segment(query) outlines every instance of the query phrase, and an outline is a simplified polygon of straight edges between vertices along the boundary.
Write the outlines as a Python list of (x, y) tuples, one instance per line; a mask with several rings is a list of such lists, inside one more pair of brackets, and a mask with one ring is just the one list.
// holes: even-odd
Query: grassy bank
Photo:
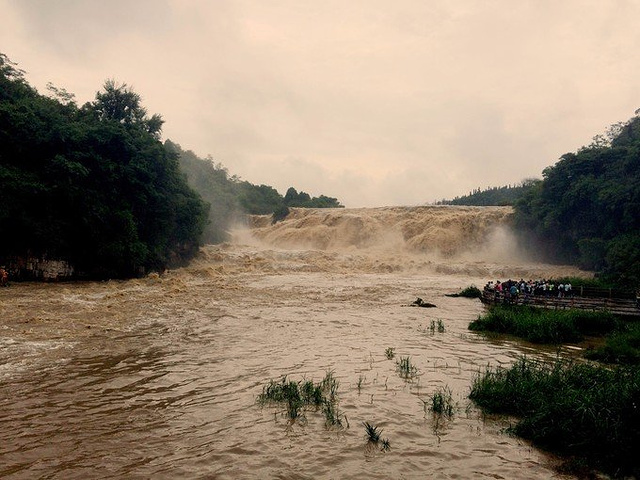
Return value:
[(541, 309), (524, 306), (507, 306), (497, 305), (490, 308), (489, 312), (471, 323), (469, 329), (475, 331), (489, 331), (514, 335), (534, 343), (546, 343), (555, 344), (580, 341), (585, 335), (604, 335), (613, 331), (621, 325), (614, 315), (604, 312), (592, 312), (580, 310), (561, 310)]
[(640, 323), (626, 325), (626, 326), (618, 331), (613, 333), (607, 337), (605, 345), (597, 349), (589, 350), (585, 353), (585, 357), (590, 359), (613, 364), (640, 365)]
[(531, 440), (539, 446), (573, 458), (575, 463), (602, 470), (615, 476), (630, 475), (640, 476), (640, 461), (637, 456), (637, 446), (640, 442), (640, 367), (619, 367), (612, 369), (584, 364), (575, 364), (559, 361), (554, 364), (547, 364), (523, 358), (509, 369), (490, 369), (476, 378), (469, 397), (481, 407), (490, 412), (515, 415), (521, 419), (512, 429), (515, 434)]

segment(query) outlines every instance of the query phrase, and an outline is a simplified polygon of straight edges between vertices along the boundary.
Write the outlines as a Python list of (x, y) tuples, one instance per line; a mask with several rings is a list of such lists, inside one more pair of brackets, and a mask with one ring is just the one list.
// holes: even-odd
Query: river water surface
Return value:
[[(569, 478), (556, 473), (557, 459), (504, 432), (510, 420), (484, 416), (467, 398), (473, 378), (488, 365), (509, 365), (522, 354), (550, 358), (558, 353), (508, 338), (489, 339), (466, 330), (469, 323), (484, 311), (480, 301), (446, 296), (472, 284), (483, 285), (488, 279), (576, 274), (572, 269), (515, 261), (507, 245), (499, 247), (509, 255), (500, 262), (488, 253), (481, 259), (449, 253), (446, 258), (417, 248), (406, 249), (395, 243), (374, 246), (367, 213), (342, 211), (336, 218), (323, 220), (324, 246), (307, 244), (318, 224), (302, 226), (293, 222), (258, 228), (231, 244), (205, 247), (190, 266), (137, 280), (48, 284), (22, 283), (0, 291), (0, 477), (13, 479), (160, 478), (280, 478), (284, 479), (341, 478), (490, 478), (494, 479)], [(278, 406), (260, 406), (255, 400), (270, 379), (321, 380), (329, 370), (338, 380), (338, 410), (345, 416), (344, 428), (326, 427), (323, 413), (308, 409), (304, 418), (291, 422)], [(453, 418), (440, 418), (425, 407), (433, 393), (443, 386), (451, 390), (456, 406)], [(379, 426), (392, 447), (387, 453), (367, 443), (363, 421)], [(398, 375), (395, 360), (409, 355), (419, 374), (409, 382)], [(350, 244), (330, 245), (334, 226), (340, 239), (358, 233)], [(438, 305), (435, 309), (409, 307), (417, 297)], [(431, 322), (441, 321), (445, 331), (431, 329)], [(397, 358), (387, 359), (385, 349), (394, 348)], [(305, 241), (295, 248), (295, 229)]]

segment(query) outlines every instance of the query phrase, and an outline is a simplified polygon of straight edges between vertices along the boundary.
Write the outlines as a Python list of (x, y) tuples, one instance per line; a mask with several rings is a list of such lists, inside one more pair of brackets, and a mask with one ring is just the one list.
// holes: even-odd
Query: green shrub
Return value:
[(640, 365), (640, 324), (635, 324), (626, 329), (614, 333), (607, 337), (605, 345), (596, 349), (587, 351), (584, 356), (590, 359), (608, 363), (634, 365)]
[(278, 222), (283, 220), (289, 215), (290, 211), (289, 207), (285, 205), (279, 206), (281, 207), (276, 208), (272, 215), (272, 224), (274, 224)]
[(476, 298), (482, 298), (482, 292), (479, 288), (474, 285), (472, 285), (462, 290), (458, 293), (454, 294), (447, 294), (446, 296), (451, 297), (455, 297)]

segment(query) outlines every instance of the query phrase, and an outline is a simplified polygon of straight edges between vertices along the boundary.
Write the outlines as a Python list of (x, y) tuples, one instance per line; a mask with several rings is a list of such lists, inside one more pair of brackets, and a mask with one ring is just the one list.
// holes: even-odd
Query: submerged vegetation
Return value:
[(367, 438), (369, 444), (376, 445), (381, 444), (381, 450), (386, 451), (390, 450), (390, 443), (388, 439), (381, 439), (382, 429), (378, 429), (378, 427), (373, 425), (368, 422), (363, 422)]
[(613, 331), (621, 325), (614, 315), (606, 312), (594, 312), (574, 309), (566, 310), (554, 310), (523, 306), (496, 305), (491, 307), (488, 313), (480, 317), (469, 325), (469, 330), (511, 334), (522, 338), (534, 343), (545, 343), (556, 344), (568, 342), (578, 342), (586, 335), (603, 335)]
[(313, 407), (316, 411), (321, 410), (325, 417), (326, 426), (342, 427), (348, 424), (345, 416), (339, 412), (337, 404), (337, 392), (339, 383), (330, 370), (320, 383), (315, 383), (310, 380), (299, 381), (287, 380), (286, 376), (282, 378), (280, 382), (271, 381), (263, 387), (263, 391), (257, 398), (258, 403), (262, 405), (275, 404), (284, 405), (286, 409), (285, 414), (289, 419), (294, 420), (304, 417), (308, 408)]
[(454, 414), (455, 406), (452, 395), (452, 391), (448, 386), (444, 386), (437, 389), (433, 394), (429, 396), (429, 409), (432, 413), (450, 418), (452, 418)]
[(429, 329), (431, 334), (433, 334), (437, 329), (438, 333), (443, 333), (446, 331), (444, 322), (440, 319), (434, 320), (436, 319), (431, 319)]
[(408, 380), (412, 379), (418, 375), (418, 370), (416, 366), (412, 364), (409, 356), (405, 357), (400, 357), (396, 364), (396, 369), (402, 379)]
[(563, 361), (558, 359), (553, 365), (523, 358), (510, 368), (489, 369), (474, 380), (470, 398), (487, 411), (515, 415), (522, 419), (512, 429), (513, 433), (532, 440), (541, 446), (576, 459), (576, 464), (605, 471), (617, 475), (638, 475), (640, 468), (631, 451), (640, 439), (640, 367), (640, 324), (625, 322), (606, 312), (592, 312), (581, 310), (552, 310), (521, 306), (492, 306), (488, 313), (470, 324), (469, 329), (512, 334), (533, 342), (556, 344), (579, 341), (585, 336), (606, 336), (606, 342), (602, 347), (586, 350), (585, 357), (607, 363), (626, 365), (613, 367)]
[(522, 358), (510, 368), (489, 369), (475, 379), (469, 397), (486, 411), (518, 416), (521, 420), (511, 429), (514, 433), (535, 442), (539, 446), (576, 458), (590, 467), (597, 468), (616, 475), (640, 475), (640, 469), (637, 459), (637, 446), (640, 442), (640, 368), (619, 367), (612, 369), (585, 364), (579, 364), (559, 360), (551, 365), (526, 358)]

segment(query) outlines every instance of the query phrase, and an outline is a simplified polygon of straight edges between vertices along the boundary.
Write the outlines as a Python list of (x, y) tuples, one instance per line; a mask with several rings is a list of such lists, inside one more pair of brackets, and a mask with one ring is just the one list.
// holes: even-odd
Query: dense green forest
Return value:
[(516, 227), (522, 235), (522, 242), (532, 251), (537, 251), (554, 260), (574, 263), (583, 268), (597, 271), (604, 278), (626, 287), (640, 288), (640, 116), (636, 115), (628, 121), (614, 125), (605, 136), (597, 136), (591, 145), (582, 148), (575, 153), (567, 153), (553, 166), (546, 168), (543, 172), (543, 181), (536, 184), (515, 204), (515, 217)]
[(455, 197), (451, 200), (443, 200), (436, 202), (436, 205), (457, 205), (480, 206), (512, 206), (540, 181), (536, 179), (527, 179), (516, 185), (510, 185), (498, 187), (489, 187), (483, 190), (479, 188), (464, 196)]
[(336, 198), (324, 196), (312, 197), (306, 192), (299, 192), (291, 186), (283, 196), (271, 186), (254, 184), (242, 180), (235, 176), (230, 176), (226, 168), (209, 157), (204, 159), (199, 157), (193, 152), (184, 150), (174, 142), (168, 140), (164, 143), (168, 150), (178, 155), (181, 170), (185, 173), (189, 184), (210, 205), (209, 218), (203, 237), (204, 243), (218, 243), (228, 239), (228, 231), (240, 215), (249, 214), (261, 215), (273, 214), (275, 219), (280, 219), (286, 216), (289, 207), (326, 208), (338, 208), (343, 207)]
[(233, 220), (240, 214), (276, 214), (273, 219), (286, 217), (288, 207), (342, 207), (337, 199), (324, 196), (314, 197), (290, 187), (284, 197), (270, 186), (253, 184), (230, 175), (222, 165), (200, 158), (170, 141), (160, 142), (163, 119), (158, 115), (147, 116), (139, 95), (125, 85), (108, 80), (93, 101), (78, 107), (72, 94), (49, 84), (47, 96), (40, 94), (26, 82), (24, 73), (5, 54), (0, 54), (0, 188), (2, 192), (0, 207), (0, 265), (13, 265), (14, 277), (29, 274), (26, 270), (19, 272), (18, 264), (24, 266), (26, 259), (64, 260), (72, 266), (77, 276), (91, 278), (129, 277), (183, 263), (195, 254), (201, 242), (216, 243), (226, 240)]
[(207, 214), (206, 205), (187, 184), (179, 169), (177, 156), (164, 147), (159, 138), (163, 122), (159, 115), (148, 116), (139, 95), (126, 86), (108, 80), (94, 100), (78, 107), (72, 95), (63, 90), (51, 87), (48, 95), (41, 95), (27, 83), (21, 70), (4, 55), (0, 54), (0, 186), (2, 193), (0, 208), (0, 262), (9, 264), (17, 258), (46, 258), (67, 260), (74, 268), (77, 275), (96, 278), (136, 276), (151, 269), (161, 269), (188, 260), (197, 250)]
[(467, 195), (437, 202), (438, 205), (515, 206), (515, 222), (521, 243), (533, 254), (541, 259), (574, 264), (582, 268), (595, 271), (605, 281), (629, 288), (640, 288), (640, 117), (638, 113), (630, 120), (612, 125), (605, 134), (596, 136), (591, 144), (573, 153), (567, 153), (554, 165), (543, 170), (543, 180), (528, 179), (514, 186), (493, 187), (475, 190)]

